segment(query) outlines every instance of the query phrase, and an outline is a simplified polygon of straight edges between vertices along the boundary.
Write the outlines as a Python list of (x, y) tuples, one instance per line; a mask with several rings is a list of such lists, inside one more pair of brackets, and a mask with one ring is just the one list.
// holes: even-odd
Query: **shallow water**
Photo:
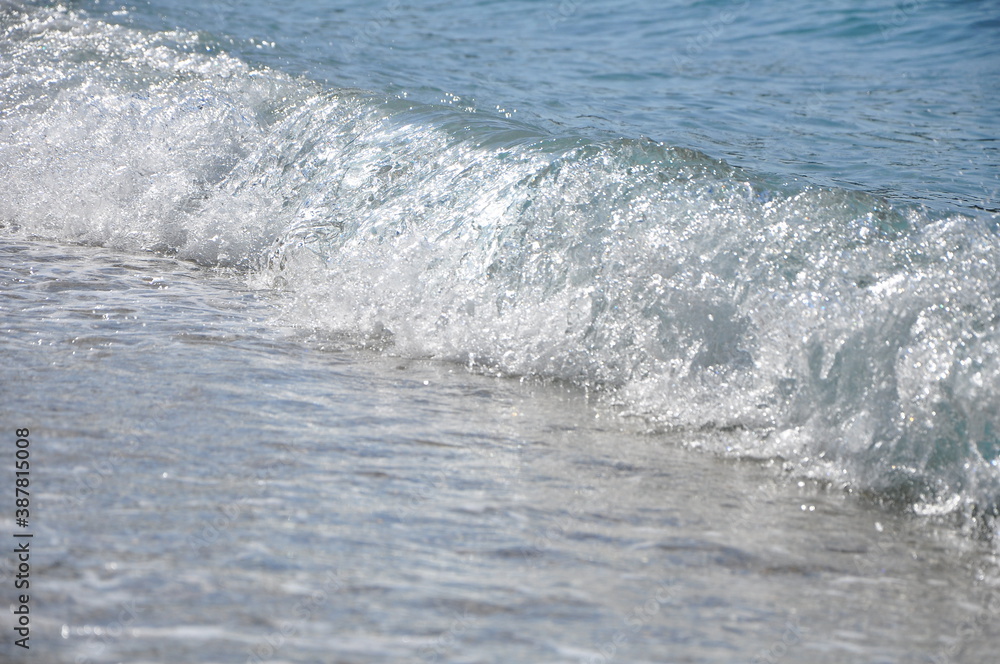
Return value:
[[(982, 662), (992, 655), (1000, 600), (993, 548), (941, 525), (873, 507), (839, 491), (787, 481), (775, 465), (727, 461), (685, 448), (696, 436), (644, 434), (571, 387), (470, 374), (459, 366), (394, 357), (264, 324), (270, 294), (249, 292), (231, 277), (168, 259), (41, 243), (8, 241), (3, 244), (3, 422), (31, 429), (35, 505), (32, 655), (53, 662), (260, 661), (643, 662), (678, 661), (923, 661), (943, 652), (955, 661)], [(12, 662), (23, 658), (6, 640), (3, 648)]]
[[(329, 662), (989, 661), (997, 635), (996, 513), (1000, 499), (1000, 217), (996, 215), (997, 7), (987, 2), (760, 9), (749, 3), (477, 2), (326, 6), (293, 2), (0, 4), (0, 423), (32, 431), (32, 654), (44, 662)], [(25, 661), (24, 652), (4, 640), (0, 660)], [(0, 569), (7, 598), (14, 569), (5, 557)]]

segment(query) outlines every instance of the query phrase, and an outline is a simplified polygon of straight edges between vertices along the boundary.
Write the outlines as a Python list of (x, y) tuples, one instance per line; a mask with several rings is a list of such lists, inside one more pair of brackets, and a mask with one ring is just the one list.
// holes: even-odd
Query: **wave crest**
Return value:
[(375, 97), (362, 91), (329, 90), (267, 70), (253, 69), (215, 49), (203, 36), (179, 32), (149, 34), (58, 10), (3, 14), (2, 114), (0, 220), (7, 232), (174, 254), (190, 260), (245, 269), (253, 279), (293, 292), (281, 316), (297, 325), (391, 338), (394, 353), (453, 360), (501, 374), (558, 378), (597, 389), (617, 407), (662, 427), (684, 429), (720, 453), (786, 458), (807, 475), (887, 495), (902, 492), (917, 510), (950, 504), (994, 512), (1000, 498), (1000, 368), (1000, 235), (996, 215), (975, 217), (899, 207), (865, 193), (795, 186), (736, 169), (697, 152), (640, 139), (595, 142), (572, 136), (553, 136), (511, 120)]

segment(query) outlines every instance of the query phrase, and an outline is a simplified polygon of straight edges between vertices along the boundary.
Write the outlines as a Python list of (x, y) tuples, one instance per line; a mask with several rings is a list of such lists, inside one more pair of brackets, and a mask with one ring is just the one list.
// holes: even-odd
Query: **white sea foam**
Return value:
[(292, 292), (283, 322), (381, 340), (392, 353), (454, 361), (494, 373), (566, 380), (598, 390), (609, 403), (658, 427), (698, 432), (701, 443), (721, 453), (784, 458), (800, 472), (901, 500), (925, 512), (941, 505), (992, 510), (1000, 497), (1000, 422), (995, 408), (1000, 390), (1000, 236), (996, 219), (897, 207), (867, 193), (780, 185), (692, 151), (643, 140), (604, 141), (551, 136), (516, 122), (343, 90), (329, 90), (204, 50), (197, 35), (180, 32), (150, 34), (53, 10), (5, 20), (0, 137), (0, 222), (8, 233), (175, 254), (201, 263), (240, 267), (253, 282)]

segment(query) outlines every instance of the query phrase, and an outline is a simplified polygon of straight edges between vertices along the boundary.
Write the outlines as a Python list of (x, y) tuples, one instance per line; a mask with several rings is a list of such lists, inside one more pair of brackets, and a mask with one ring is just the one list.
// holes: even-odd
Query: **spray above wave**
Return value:
[(181, 32), (145, 33), (58, 10), (8, 10), (3, 15), (0, 223), (11, 233), (175, 253), (183, 258), (246, 269), (253, 279), (294, 292), (284, 315), (301, 325), (391, 338), (394, 353), (450, 359), (505, 374), (554, 377), (602, 389), (604, 397), (660, 426), (700, 432), (705, 445), (734, 454), (784, 457), (806, 474), (904, 500), (920, 511), (995, 511), (1000, 497), (1000, 236), (996, 217), (952, 215), (898, 207), (864, 193), (782, 186), (697, 153), (644, 140), (593, 141), (551, 136), (512, 121), (343, 90), (328, 91), (269, 70), (253, 69), (217, 50), (209, 37)]

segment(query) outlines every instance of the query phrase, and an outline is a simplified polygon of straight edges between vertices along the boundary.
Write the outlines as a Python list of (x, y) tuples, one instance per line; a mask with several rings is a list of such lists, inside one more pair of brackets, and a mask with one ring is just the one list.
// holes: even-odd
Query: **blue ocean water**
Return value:
[(441, 3), (359, 2), (322, 3), (297, 0), (280, 6), (255, 2), (163, 3), (135, 7), (135, 19), (151, 26), (193, 25), (223, 40), (224, 48), (244, 58), (342, 87), (350, 86), (517, 118), (554, 133), (581, 133), (590, 137), (649, 137), (672, 145), (697, 149), (738, 166), (814, 185), (843, 187), (946, 209), (998, 209), (997, 117), (1000, 113), (998, 33), (1000, 10), (995, 2), (847, 1), (804, 7), (795, 2), (735, 0), (712, 2), (598, 2), (581, 0)]
[[(105, 535), (121, 561), (88, 549), (57, 584), (50, 596), (72, 616), (48, 625), (70, 643), (66, 655), (157, 661), (164, 642), (197, 641), (207, 662), (270, 658), (346, 661), (500, 661), (515, 634), (517, 661), (611, 661), (622, 646), (608, 617), (626, 615), (632, 661), (661, 661), (667, 651), (695, 662), (781, 657), (800, 644), (795, 661), (975, 659), (988, 651), (997, 577), (990, 561), (1000, 505), (1000, 167), (1000, 7), (994, 2), (675, 2), (574, 0), (489, 2), (97, 2), (0, 2), (0, 226), (5, 264), (5, 356), (42, 388), (9, 398), (3, 420), (45, 410), (63, 475), (49, 498), (103, 533), (68, 494), (74, 468), (91, 479), (83, 449), (93, 445), (115, 461), (88, 493), (129, 525)], [(318, 598), (295, 627), (295, 646), (253, 640), (267, 602), (243, 598), (240, 585), (266, 584), (286, 599), (314, 587), (327, 558), (357, 557), (357, 568), (325, 586), (358, 598), (335, 610)], [(175, 606), (202, 600), (250, 613), (203, 632), (172, 610), (132, 628), (137, 641), (95, 641), (95, 621), (147, 586), (164, 589)], [(164, 532), (184, 533), (180, 511), (205, 512), (211, 502), (222, 504), (222, 523), (179, 538), (209, 561), (178, 576), (179, 562), (155, 563), (167, 541), (131, 548), (149, 510), (162, 511)], [(60, 556), (76, 553), (80, 525), (68, 520), (47, 533)], [(240, 478), (211, 479), (213, 468), (268, 469), (251, 495)], [(281, 441), (250, 443), (273, 431), (314, 463), (274, 461)], [(930, 568), (943, 580), (924, 609), (910, 602)], [(88, 612), (67, 599), (97, 588), (114, 598)], [(955, 643), (956, 627), (931, 627), (940, 615), (978, 626)], [(804, 596), (815, 583), (841, 604), (838, 613)], [(117, 406), (89, 414), (81, 389)], [(323, 637), (339, 621), (351, 627), (333, 647)], [(232, 565), (243, 575), (233, 587), (216, 581)], [(264, 535), (277, 529), (293, 543), (283, 550)], [(684, 597), (669, 624), (653, 618)], [(891, 547), (858, 525), (893, 534)], [(437, 478), (440, 463), (468, 480)], [(697, 507), (705, 495), (721, 495), (721, 505)], [(486, 589), (483, 578), (512, 578)]]

